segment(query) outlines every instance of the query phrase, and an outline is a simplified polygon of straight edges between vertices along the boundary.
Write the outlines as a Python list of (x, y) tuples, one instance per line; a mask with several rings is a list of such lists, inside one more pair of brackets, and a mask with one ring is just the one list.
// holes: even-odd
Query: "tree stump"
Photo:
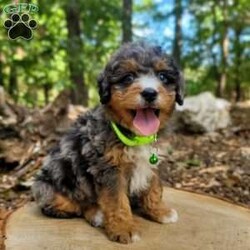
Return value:
[(93, 228), (82, 219), (54, 219), (43, 216), (38, 209), (35, 203), (30, 203), (19, 209), (10, 216), (7, 222), (6, 229), (6, 237), (5, 244), (6, 250), (39, 250), (43, 249), (56, 250), (114, 250), (119, 249), (140, 250), (197, 250), (210, 250), (214, 249), (223, 250), (250, 250), (250, 210), (213, 198), (188, 192), (164, 188), (164, 197), (169, 203), (173, 207), (179, 212), (179, 221), (174, 224), (167, 224), (163, 225), (140, 218), (140, 222), (142, 226), (142, 239), (135, 243), (128, 245), (124, 245), (109, 241), (105, 235), (102, 229)]

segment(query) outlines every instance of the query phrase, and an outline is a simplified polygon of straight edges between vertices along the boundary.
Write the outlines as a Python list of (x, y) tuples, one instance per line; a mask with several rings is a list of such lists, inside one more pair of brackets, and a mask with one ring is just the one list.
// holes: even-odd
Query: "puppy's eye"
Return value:
[(133, 74), (127, 74), (129, 75), (125, 75), (121, 80), (121, 83), (128, 84), (132, 83), (133, 82), (135, 78)]
[(164, 83), (166, 83), (164, 84), (168, 83), (168, 81), (167, 74), (164, 72), (159, 72), (158, 74), (158, 78)]

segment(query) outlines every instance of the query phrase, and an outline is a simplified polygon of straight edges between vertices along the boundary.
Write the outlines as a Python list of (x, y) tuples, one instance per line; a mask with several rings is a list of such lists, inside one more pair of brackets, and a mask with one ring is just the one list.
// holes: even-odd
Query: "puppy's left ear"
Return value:
[(104, 72), (102, 72), (99, 76), (97, 80), (98, 84), (99, 91), (100, 101), (102, 104), (106, 104), (110, 101), (111, 97), (111, 89), (110, 85), (107, 80), (107, 77), (106, 77)]
[(185, 83), (184, 78), (182, 72), (180, 72), (179, 75), (177, 84), (176, 89), (176, 101), (179, 105), (183, 105), (184, 101), (184, 87)]

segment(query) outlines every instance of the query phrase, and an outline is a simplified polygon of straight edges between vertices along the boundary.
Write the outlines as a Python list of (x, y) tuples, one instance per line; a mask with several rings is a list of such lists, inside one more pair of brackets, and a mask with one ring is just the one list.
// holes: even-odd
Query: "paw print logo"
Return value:
[(14, 40), (20, 37), (21, 38), (28, 40), (30, 40), (33, 36), (33, 31), (31, 31), (37, 27), (37, 23), (34, 19), (30, 19), (30, 17), (27, 13), (20, 15), (16, 13), (10, 17), (10, 19), (5, 20), (4, 25), (5, 28), (8, 29), (8, 35), (10, 39)]

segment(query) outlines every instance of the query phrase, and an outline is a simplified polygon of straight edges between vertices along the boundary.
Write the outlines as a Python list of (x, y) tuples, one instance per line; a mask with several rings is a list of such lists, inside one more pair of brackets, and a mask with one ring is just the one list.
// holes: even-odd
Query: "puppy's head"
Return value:
[(128, 129), (138, 135), (149, 135), (157, 133), (159, 129), (163, 128), (170, 116), (174, 108), (176, 101), (179, 105), (183, 105), (183, 81), (181, 73), (178, 69), (172, 58), (165, 54), (160, 47), (149, 46), (143, 43), (130, 43), (124, 45), (111, 59), (98, 79), (100, 99), (101, 103), (105, 105), (110, 116), (113, 121)]

